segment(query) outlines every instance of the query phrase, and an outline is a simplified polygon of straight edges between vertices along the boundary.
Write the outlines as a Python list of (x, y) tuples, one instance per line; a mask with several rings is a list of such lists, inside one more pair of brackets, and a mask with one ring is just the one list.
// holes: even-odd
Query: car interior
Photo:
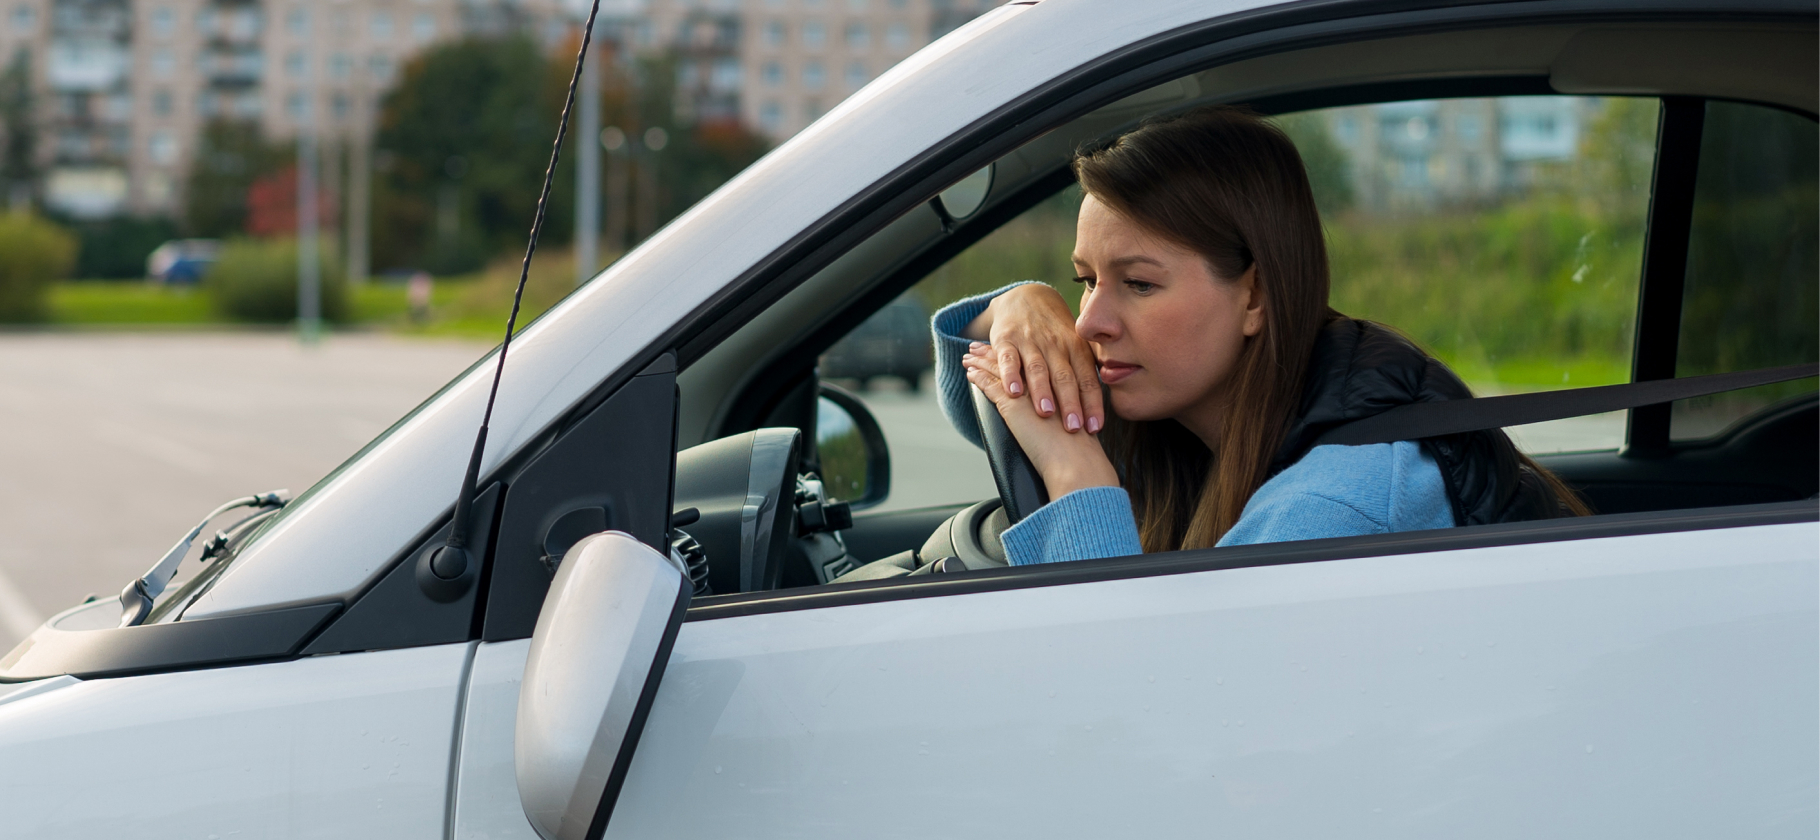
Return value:
[[(1739, 284), (1776, 281), (1803, 324), (1778, 340), (1774, 364), (1814, 362), (1813, 164), (1816, 42), (1813, 25), (1733, 25), (1532, 24), (1355, 40), (1263, 55), (1176, 77), (1056, 126), (865, 239), (752, 318), (679, 372), (677, 527), (694, 534), (694, 569), (714, 595), (887, 577), (936, 574), (1005, 564), (997, 535), (1008, 523), (997, 497), (905, 509), (879, 505), (891, 493), (889, 465), (870, 452), (866, 478), (839, 485), (824, 473), (817, 423), (862, 426), (859, 437), (882, 449), (878, 424), (855, 396), (820, 380), (816, 360), (848, 333), (964, 250), (1029, 209), (1073, 187), (1067, 161), (1077, 148), (1127, 131), (1146, 118), (1212, 104), (1239, 103), (1270, 117), (1326, 108), (1435, 99), (1574, 95), (1642, 97), (1661, 103), (1652, 183), (1642, 184), (1650, 215), (1634, 329), (1633, 379), (1659, 379), (1726, 370), (1725, 362), (1690, 364), (1690, 355), (1713, 330), (1751, 329), (1753, 325), (1683, 310)], [(1810, 378), (1777, 391), (1785, 397), (1717, 429), (1694, 435), (1669, 405), (1634, 409), (1624, 419), (1624, 439), (1608, 449), (1538, 455), (1601, 515), (1810, 499), (1820, 490), (1820, 411)], [(1769, 268), (1795, 280), (1691, 266), (1687, 230), (1708, 218), (1696, 210), (1708, 182), (1694, 177), (1704, 114), (1743, 106), (1789, 120), (1807, 163), (1788, 177), (1806, 180), (1806, 217), (1794, 221), (1778, 264)], [(741, 505), (768, 498), (775, 546), (755, 567), (751, 513), (741, 538)], [(753, 472), (714, 466), (709, 451), (752, 453)], [(779, 452), (765, 477), (757, 475), (758, 450)], [(806, 512), (790, 523), (791, 502)], [(1714, 181), (1714, 162), (1700, 176)], [(1347, 281), (1335, 273), (1336, 294)]]

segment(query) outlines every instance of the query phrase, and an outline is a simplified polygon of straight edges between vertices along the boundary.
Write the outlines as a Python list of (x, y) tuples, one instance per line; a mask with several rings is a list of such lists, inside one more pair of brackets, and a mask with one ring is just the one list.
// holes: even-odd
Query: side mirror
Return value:
[(587, 537), (569, 550), (558, 568), (540, 612), (529, 651), (517, 711), (514, 752), (515, 771), (522, 807), (532, 827), (544, 840), (578, 840), (601, 837), (614, 806), (691, 595), (686, 573), (677, 562), (621, 532), (611, 531)]
[(884, 436), (876, 420), (862, 401), (852, 393), (824, 382), (820, 384), (816, 424), (816, 443), (823, 486), (832, 497), (848, 502), (855, 510), (877, 505), (887, 497), (890, 487), (890, 456)]

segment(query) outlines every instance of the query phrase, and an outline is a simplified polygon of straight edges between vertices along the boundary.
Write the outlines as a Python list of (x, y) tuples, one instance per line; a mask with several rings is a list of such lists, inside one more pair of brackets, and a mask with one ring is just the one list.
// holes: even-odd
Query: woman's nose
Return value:
[(1091, 343), (1106, 343), (1117, 339), (1121, 332), (1119, 322), (1110, 296), (1090, 292), (1082, 296), (1080, 314), (1077, 320), (1077, 334), (1084, 340)]

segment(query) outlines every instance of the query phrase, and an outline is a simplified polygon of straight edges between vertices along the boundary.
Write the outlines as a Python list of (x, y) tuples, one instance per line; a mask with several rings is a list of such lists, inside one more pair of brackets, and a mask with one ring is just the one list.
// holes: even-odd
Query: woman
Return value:
[(1014, 565), (1192, 548), (1451, 527), (1585, 512), (1573, 494), (1496, 430), (1370, 446), (1312, 446), (1326, 429), (1409, 402), (1467, 398), (1470, 391), (1446, 367), (1385, 326), (1343, 317), (1328, 307), (1329, 276), (1322, 231), (1301, 159), (1285, 134), (1246, 111), (1223, 106), (1150, 122), (1102, 149), (1077, 156), (1073, 168), (1084, 193), (1073, 259), (1083, 287), (1078, 321), (1054, 289), (1031, 281), (950, 305), (935, 316), (940, 397), (955, 427), (974, 437), (967, 384), (978, 386), (994, 401), (1054, 499), (1003, 534), (1007, 553)]

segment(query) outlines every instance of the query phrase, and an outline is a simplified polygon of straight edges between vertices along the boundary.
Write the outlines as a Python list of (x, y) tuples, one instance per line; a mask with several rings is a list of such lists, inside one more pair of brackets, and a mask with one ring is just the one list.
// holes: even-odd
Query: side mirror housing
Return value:
[(624, 533), (610, 530), (578, 541), (564, 556), (540, 611), (526, 663), (516, 718), (514, 763), (521, 804), (533, 829), (546, 840), (583, 840), (602, 837), (693, 591), (681, 565)]
[(887, 497), (890, 489), (890, 456), (885, 438), (876, 420), (867, 407), (857, 396), (841, 388), (822, 382), (817, 401), (816, 444), (823, 486), (832, 497), (848, 502), (851, 508), (857, 510), (877, 505)]

